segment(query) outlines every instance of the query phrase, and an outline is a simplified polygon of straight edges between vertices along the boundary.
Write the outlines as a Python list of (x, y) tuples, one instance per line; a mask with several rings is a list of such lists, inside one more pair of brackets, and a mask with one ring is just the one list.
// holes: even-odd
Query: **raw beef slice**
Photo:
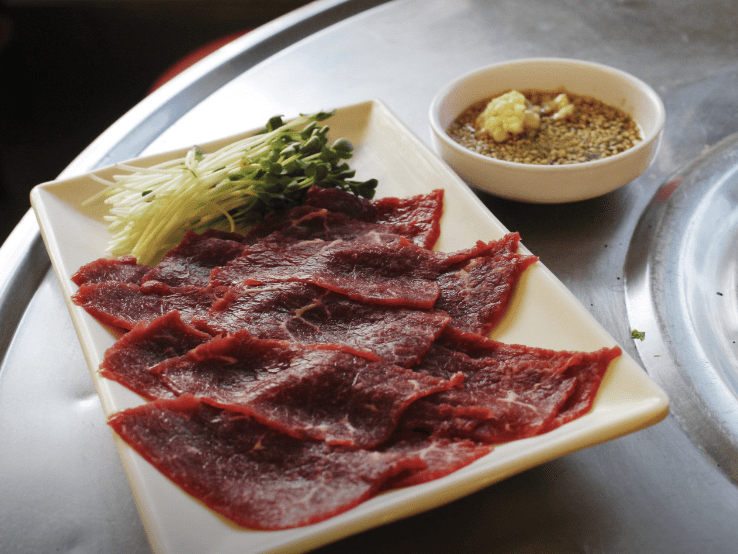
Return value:
[(221, 299), (214, 303), (207, 315), (193, 319), (193, 325), (206, 330), (211, 334), (235, 332), (244, 329), (261, 338), (293, 341), (305, 344), (341, 344), (373, 352), (385, 360), (401, 367), (410, 367), (422, 357), (450, 320), (447, 314), (434, 310), (428, 311), (396, 307), (366, 304), (308, 283), (282, 282), (250, 287), (234, 287), (228, 290)]
[(123, 256), (121, 257), (112, 259), (102, 258), (86, 264), (77, 270), (71, 279), (76, 285), (81, 286), (88, 283), (109, 282), (120, 282), (137, 284), (141, 284), (143, 277), (153, 269), (146, 265), (138, 265), (136, 258), (129, 256)]
[(459, 385), (462, 378), (460, 374), (444, 379), (403, 369), (379, 360), (366, 358), (349, 349), (337, 347), (309, 347), (283, 341), (261, 340), (243, 330), (232, 335), (217, 337), (181, 357), (165, 361), (150, 370), (177, 394), (193, 394), (221, 407), (242, 412), (268, 426), (297, 438), (307, 438), (355, 447), (367, 448), (375, 446), (388, 438), (405, 408), (418, 398)]
[(399, 452), (378, 452), (331, 446), (322, 441), (303, 441), (278, 433), (238, 413), (216, 408), (187, 395), (173, 400), (162, 399), (114, 414), (108, 422), (119, 436), (171, 481), (215, 511), (244, 527), (261, 530), (279, 530), (313, 524), (348, 510), (367, 500), (379, 490), (387, 480), (409, 469), (425, 467), (420, 457)]
[(493, 450), (492, 446), (466, 439), (456, 440), (434, 437), (427, 437), (419, 433), (404, 433), (400, 432), (397, 438), (391, 440), (385, 445), (379, 449), (384, 452), (403, 452), (407, 454), (417, 454), (425, 463), (427, 467), (405, 472), (386, 483), (385, 488), (392, 489), (416, 485), (444, 477), (470, 464)]
[(383, 232), (383, 228), (374, 224), (368, 223), (353, 219), (346, 215), (310, 206), (297, 206), (286, 211), (269, 214), (264, 221), (249, 231), (246, 237), (247, 243), (252, 244), (277, 232), (285, 238), (296, 240), (304, 240), (316, 238), (329, 241), (338, 239), (347, 240), (352, 240), (371, 232)]
[(187, 232), (178, 246), (168, 252), (152, 271), (144, 277), (143, 282), (152, 281), (157, 281), (173, 287), (186, 286), (205, 287), (208, 283), (211, 269), (223, 265), (240, 255), (245, 247), (242, 236), (234, 233), (226, 233), (214, 230), (210, 230), (200, 234), (191, 231)]
[(84, 309), (104, 325), (130, 330), (139, 322), (150, 322), (169, 312), (177, 310), (183, 321), (188, 322), (195, 316), (205, 314), (224, 291), (212, 288), (186, 287), (170, 287), (162, 283), (150, 282), (139, 286), (131, 283), (104, 282), (84, 284), (72, 297), (73, 302)]
[(461, 267), (445, 272), (438, 280), (441, 290), (439, 297), (435, 305), (436, 309), (446, 312), (451, 316), (451, 325), (465, 331), (485, 335), (491, 332), (505, 313), (513, 292), (523, 272), (539, 259), (534, 256), (515, 254), (505, 254), (496, 256), (482, 256), (473, 258)]
[(444, 189), (436, 189), (428, 193), (405, 198), (389, 197), (369, 200), (352, 195), (340, 190), (312, 187), (308, 190), (305, 203), (310, 206), (321, 208), (340, 213), (361, 221), (386, 225), (393, 227), (392, 233), (405, 236), (420, 246), (427, 248), (433, 247), (440, 233), (440, 221), (443, 211)]
[(441, 268), (439, 255), (432, 251), (418, 247), (404, 240), (391, 243), (362, 242), (337, 240), (328, 242), (319, 240), (283, 243), (278, 236), (271, 236), (247, 248), (242, 255), (223, 267), (211, 270), (210, 286), (228, 286), (236, 284), (260, 284), (277, 281), (291, 281), (308, 282), (361, 301), (385, 305), (395, 305), (417, 308), (432, 308), (439, 294), (439, 286), (434, 280), (439, 274)]
[(443, 209), (443, 189), (438, 189), (428, 194), (405, 198), (384, 198), (377, 200), (368, 200), (337, 189), (311, 187), (307, 193), (305, 205), (278, 212), (269, 213), (264, 221), (248, 233), (247, 240), (252, 243), (277, 231), (286, 236), (296, 239), (319, 238), (323, 240), (352, 240), (371, 233), (399, 235), (424, 248), (432, 248), (440, 233), (440, 220)]
[(149, 323), (138, 323), (105, 352), (100, 373), (104, 377), (118, 382), (147, 399), (151, 400), (162, 397), (175, 397), (174, 393), (162, 383), (158, 376), (150, 372), (151, 368), (167, 359), (182, 356), (195, 347), (212, 339), (210, 335), (197, 330), (183, 323), (177, 311), (173, 311)]
[(621, 353), (619, 347), (606, 348), (593, 352), (556, 351), (519, 345), (509, 345), (470, 333), (465, 333), (449, 327), (416, 368), (441, 378), (460, 371), (465, 377), (463, 387), (442, 392), (419, 400), (407, 409), (400, 424), (404, 429), (435, 436), (471, 439), (487, 443), (507, 442), (545, 433), (586, 413), (591, 407), (608, 364)]

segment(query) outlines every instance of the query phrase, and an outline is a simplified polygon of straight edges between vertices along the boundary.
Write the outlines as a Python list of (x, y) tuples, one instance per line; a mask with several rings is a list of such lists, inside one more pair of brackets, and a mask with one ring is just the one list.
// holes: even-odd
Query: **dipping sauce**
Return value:
[[(451, 125), (447, 131), (452, 139), (470, 150), (489, 157), (511, 162), (544, 165), (575, 164), (605, 158), (627, 150), (643, 139), (635, 121), (625, 112), (592, 97), (575, 94), (560, 89), (552, 91), (527, 90), (513, 91), (477, 102), (464, 110)], [(525, 110), (527, 122), (535, 118), (530, 114), (536, 114), (540, 120), (537, 125), (525, 125), (518, 129), (507, 127), (507, 134), (499, 129), (484, 128), (483, 120), (489, 122), (489, 113), (495, 110), (493, 102), (501, 106), (497, 111), (504, 120), (515, 110), (520, 111), (519, 94), (525, 97)], [(508, 104), (516, 99), (519, 104), (514, 107)], [(486, 110), (487, 118), (479, 116)]]

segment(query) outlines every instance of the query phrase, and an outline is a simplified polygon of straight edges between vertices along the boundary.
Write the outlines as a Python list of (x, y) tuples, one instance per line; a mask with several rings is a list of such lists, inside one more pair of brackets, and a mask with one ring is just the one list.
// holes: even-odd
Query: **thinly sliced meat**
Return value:
[(268, 215), (265, 220), (250, 230), (246, 237), (247, 243), (252, 244), (276, 232), (285, 237), (296, 240), (320, 239), (329, 241), (338, 239), (351, 240), (371, 232), (377, 231), (379, 226), (353, 219), (346, 215), (311, 206), (298, 206), (282, 212), (275, 212)]
[(513, 292), (523, 272), (539, 259), (534, 256), (515, 254), (505, 254), (492, 257), (484, 256), (474, 258), (460, 268), (445, 272), (438, 281), (442, 291), (435, 305), (436, 309), (446, 312), (451, 316), (451, 324), (462, 330), (488, 336), (506, 312)]
[(339, 189), (319, 187), (313, 187), (308, 188), (305, 199), (305, 205), (316, 207), (337, 213), (341, 213), (359, 221), (374, 222), (378, 220), (378, 211), (375, 205), (375, 201), (363, 198), (346, 192)]
[(465, 331), (488, 335), (505, 313), (512, 293), (525, 269), (537, 261), (537, 256), (517, 254), (520, 238), (519, 233), (509, 233), (497, 240), (488, 242), (478, 241), (473, 247), (445, 254), (443, 269), (437, 280), (441, 290), (434, 308), (449, 313), (452, 319), (451, 325)]
[(404, 438), (391, 441), (387, 446), (383, 446), (380, 450), (384, 452), (403, 452), (407, 454), (416, 454), (426, 463), (427, 467), (405, 472), (386, 483), (385, 489), (393, 489), (415, 485), (435, 480), (450, 474), (470, 464), (493, 450), (492, 446), (469, 440), (454, 440), (443, 438), (431, 438), (419, 433), (405, 433)]
[(178, 311), (173, 311), (147, 324), (142, 322), (136, 325), (105, 352), (100, 374), (107, 378), (118, 382), (149, 400), (165, 397), (175, 397), (174, 393), (162, 383), (158, 376), (153, 374), (148, 370), (167, 359), (182, 356), (192, 349), (212, 339), (209, 334), (199, 331), (182, 322)]
[(407, 240), (416, 238), (393, 225), (364, 222), (351, 218), (347, 215), (309, 206), (299, 206), (288, 211), (280, 216), (276, 215), (266, 220), (261, 224), (250, 231), (247, 238), (251, 244), (277, 233), (286, 240), (296, 241), (318, 239), (327, 241), (342, 240), (347, 241), (356, 240), (382, 242), (391, 242), (400, 238)]
[(226, 241), (231, 241), (241, 243), (245, 243), (245, 236), (238, 232), (234, 232), (226, 231), (218, 229), (208, 229), (200, 233), (202, 237), (211, 238), (215, 238)]
[(161, 283), (151, 282), (140, 286), (129, 283), (105, 282), (82, 285), (72, 297), (75, 304), (83, 308), (104, 325), (130, 330), (139, 322), (149, 322), (169, 312), (177, 310), (183, 321), (189, 322), (194, 315), (204, 315), (225, 291), (211, 288), (187, 287), (170, 287)]
[(235, 284), (260, 284), (276, 281), (296, 281), (312, 283), (361, 301), (379, 304), (429, 309), (433, 307), (440, 289), (435, 280), (440, 272), (442, 256), (432, 251), (418, 247), (406, 241), (398, 241), (391, 243), (346, 241), (338, 240), (329, 242), (317, 240), (286, 243), (273, 235), (246, 249), (242, 255), (223, 267), (212, 269), (210, 282), (211, 286), (229, 286)]
[(127, 283), (140, 284), (144, 276), (151, 271), (152, 268), (146, 265), (138, 265), (136, 258), (129, 256), (125, 256), (112, 259), (102, 258), (94, 261), (79, 268), (71, 278), (74, 283), (79, 286), (89, 283), (108, 282), (123, 282)]
[(444, 437), (463, 437), (488, 443), (506, 442), (537, 435), (551, 430), (587, 412), (591, 407), (603, 376), (610, 362), (622, 353), (618, 347), (606, 348), (593, 352), (568, 352), (505, 344), (448, 327), (416, 369), (440, 377), (461, 371), (465, 376), (464, 386), (460, 389), (449, 390), (417, 401), (405, 412), (401, 424), (404, 428)]
[(432, 248), (440, 233), (440, 220), (443, 209), (443, 190), (439, 189), (428, 194), (407, 198), (386, 198), (370, 201), (337, 189), (324, 189), (320, 187), (311, 187), (308, 192), (305, 205), (270, 214), (247, 234), (247, 240), (252, 243), (277, 231), (283, 235), (298, 240), (318, 238), (324, 240), (353, 240), (372, 233), (380, 235), (399, 235), (424, 248)]
[(369, 359), (350, 350), (336, 347), (309, 347), (283, 341), (260, 340), (244, 330), (235, 334), (216, 338), (181, 357), (165, 361), (151, 369), (177, 394), (193, 394), (221, 407), (240, 411), (273, 428), (297, 438), (307, 438), (366, 449), (385, 441), (392, 433), (400, 416), (407, 406), (420, 397), (459, 385), (462, 375), (453, 375), (446, 380), (400, 368), (382, 361)]
[(246, 331), (241, 331), (227, 336), (218, 336), (179, 357), (165, 360), (150, 370), (172, 386), (177, 395), (189, 393), (199, 396), (207, 396), (216, 399), (221, 396), (243, 394), (261, 380), (267, 380), (290, 366), (292, 358), (297, 355), (298, 349), (286, 341), (259, 339)]
[(542, 429), (539, 434), (555, 429), (586, 414), (591, 409), (608, 365), (622, 353), (618, 347), (609, 349), (605, 348), (598, 351), (585, 354), (579, 364), (568, 371), (576, 374), (576, 388), (554, 418)]
[(244, 527), (263, 530), (287, 529), (316, 523), (348, 510), (373, 496), (388, 479), (406, 470), (425, 466), (418, 457), (401, 453), (385, 453), (331, 446), (321, 441), (298, 440), (271, 430), (240, 414), (212, 407), (189, 396), (172, 400), (159, 400), (115, 414), (108, 422), (118, 435), (171, 481), (215, 511)]
[(445, 273), (457, 270), (461, 268), (471, 260), (480, 257), (494, 257), (502, 255), (517, 253), (519, 247), (520, 237), (519, 233), (515, 232), (506, 234), (499, 239), (487, 242), (481, 241), (477, 241), (473, 246), (469, 248), (446, 253), (438, 253), (442, 260), (442, 272)]
[[(623, 354), (619, 346), (605, 347), (592, 352), (572, 351), (559, 351), (516, 345), (503, 345), (507, 347), (501, 351), (499, 347), (504, 344), (493, 340), (462, 332), (449, 327), (438, 342), (442, 346), (451, 347), (458, 351), (464, 352), (473, 358), (482, 360), (497, 356), (510, 368), (516, 368), (516, 357), (524, 362), (531, 356), (535, 360), (539, 360), (547, 355), (552, 355), (552, 363), (566, 362), (566, 378), (576, 376), (576, 389), (562, 407), (553, 422), (545, 430), (550, 430), (579, 417), (590, 410), (605, 373), (611, 362)], [(497, 352), (503, 352), (502, 356)]]
[(207, 287), (212, 268), (224, 265), (241, 254), (245, 247), (242, 235), (211, 230), (200, 234), (188, 231), (178, 246), (167, 253), (154, 269), (144, 277), (143, 282), (152, 281), (157, 281), (173, 287), (188, 286)]
[(231, 286), (236, 284), (255, 285), (278, 281), (295, 281), (311, 283), (348, 296), (352, 299), (368, 303), (426, 309), (433, 307), (440, 293), (439, 277), (463, 265), (478, 257), (488, 256), (517, 243), (516, 234), (509, 235), (500, 240), (487, 243), (479, 242), (470, 248), (449, 253), (437, 252), (419, 247), (402, 238), (391, 242), (351, 241), (336, 240), (332, 241), (313, 240), (296, 242), (287, 240), (277, 232), (246, 249), (243, 254), (226, 265), (211, 271), (210, 286)]
[(428, 194), (404, 198), (392, 197), (381, 198), (373, 201), (378, 213), (376, 221), (391, 224), (393, 233), (410, 238), (417, 244), (426, 248), (433, 248), (440, 234), (440, 222), (443, 211), (443, 203), (444, 193), (443, 189), (437, 189)]
[(590, 411), (608, 364), (621, 353), (618, 347), (591, 352), (561, 352), (500, 343), (484, 337), (499, 320), (523, 271), (538, 259), (518, 253), (519, 235), (513, 232), (497, 240), (447, 254), (430, 250), (439, 236), (444, 191), (403, 199), (364, 200), (341, 191), (314, 187), (307, 192), (305, 205), (267, 217), (248, 237), (217, 231), (191, 233), (154, 268), (136, 265), (134, 258), (99, 260), (81, 268), (72, 279), (80, 286), (73, 300), (105, 324), (130, 330), (106, 354), (100, 373), (153, 401), (115, 415), (108, 421), (120, 436), (165, 475), (203, 503), (240, 525), (256, 529), (284, 529), (318, 522), (349, 509), (383, 490), (419, 484), (448, 475), (490, 452), (493, 444), (538, 435), (556, 428)]
[(435, 189), (429, 193), (402, 198), (396, 197), (388, 197), (371, 200), (363, 199), (339, 190), (311, 187), (307, 193), (305, 203), (307, 205), (326, 209), (333, 212), (342, 213), (354, 219), (371, 223), (380, 223), (394, 226), (394, 233), (410, 238), (418, 245), (432, 249), (440, 233), (440, 221), (443, 211), (444, 189)]
[(373, 352), (386, 361), (402, 367), (410, 367), (422, 357), (450, 320), (447, 314), (434, 310), (428, 311), (362, 303), (312, 284), (295, 282), (282, 282), (250, 287), (232, 287), (221, 299), (216, 302), (206, 316), (193, 319), (193, 325), (206, 330), (211, 334), (235, 332), (244, 329), (261, 338), (293, 341), (306, 344), (341, 344)]

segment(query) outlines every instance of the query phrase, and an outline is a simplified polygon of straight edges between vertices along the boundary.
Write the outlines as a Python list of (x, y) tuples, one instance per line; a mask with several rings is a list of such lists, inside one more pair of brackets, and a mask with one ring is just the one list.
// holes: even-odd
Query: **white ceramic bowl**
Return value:
[[(628, 183), (643, 173), (651, 163), (658, 148), (665, 120), (665, 110), (661, 99), (650, 86), (628, 73), (600, 64), (576, 60), (553, 58), (535, 58), (510, 61), (482, 68), (461, 76), (443, 88), (432, 102), (429, 114), (433, 146), (440, 155), (469, 185), (504, 198), (535, 203), (560, 203), (582, 200), (602, 195)], [(568, 92), (594, 97), (629, 114), (640, 127), (643, 140), (624, 152), (598, 160), (566, 165), (534, 165), (497, 160), (471, 151), (452, 140), (445, 131), (461, 112), (475, 102), (515, 89), (555, 90), (562, 87)]]

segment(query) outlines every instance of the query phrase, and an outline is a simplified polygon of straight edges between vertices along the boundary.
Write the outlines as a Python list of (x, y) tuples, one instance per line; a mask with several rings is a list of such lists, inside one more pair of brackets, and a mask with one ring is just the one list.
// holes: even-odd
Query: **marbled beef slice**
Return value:
[(510, 300), (523, 272), (539, 259), (534, 256), (515, 254), (503, 254), (494, 257), (482, 256), (474, 258), (462, 267), (444, 273), (438, 280), (441, 291), (434, 307), (451, 315), (451, 325), (462, 330), (487, 336), (495, 327), (507, 311)]
[(292, 282), (279, 282), (249, 287), (233, 287), (224, 294), (223, 298), (214, 303), (207, 315), (193, 319), (193, 325), (206, 330), (212, 334), (234, 332), (244, 329), (261, 338), (288, 340), (305, 344), (341, 344), (373, 352), (388, 362), (403, 367), (410, 367), (422, 357), (450, 320), (447, 314), (434, 310), (423, 310), (367, 304), (308, 283)]
[(182, 356), (192, 349), (212, 339), (211, 335), (200, 331), (182, 322), (178, 311), (172, 311), (148, 323), (139, 323), (106, 350), (100, 369), (100, 374), (104, 377), (116, 381), (149, 400), (164, 397), (174, 397), (174, 394), (150, 369), (165, 360)]
[(435, 281), (440, 269), (439, 255), (429, 250), (418, 247), (404, 240), (390, 243), (357, 241), (320, 241), (282, 242), (278, 236), (271, 236), (246, 249), (242, 255), (223, 267), (211, 270), (210, 286), (230, 286), (236, 284), (261, 284), (276, 281), (293, 281), (308, 282), (364, 302), (427, 309), (432, 308), (440, 292), (439, 286)]
[(275, 429), (298, 438), (321, 440), (331, 443), (364, 448), (375, 446), (389, 437), (406, 407), (419, 398), (460, 385), (462, 376), (458, 374), (445, 379), (400, 368), (377, 359), (370, 359), (352, 349), (335, 346), (310, 347), (284, 341), (261, 340), (244, 330), (234, 334), (215, 338), (181, 357), (166, 361), (151, 369), (166, 385), (179, 394), (192, 394), (224, 408), (240, 411)]
[(143, 282), (152, 281), (157, 281), (173, 287), (186, 286), (206, 287), (208, 283), (211, 269), (225, 264), (240, 255), (245, 247), (242, 236), (232, 233), (225, 233), (220, 231), (210, 230), (200, 234), (192, 231), (188, 231), (178, 246), (168, 252), (158, 264), (148, 273), (143, 277)]
[(72, 297), (73, 302), (84, 309), (104, 325), (130, 330), (139, 322), (149, 322), (169, 312), (177, 310), (184, 322), (189, 322), (194, 316), (205, 314), (216, 300), (225, 293), (225, 289), (205, 288), (187, 286), (175, 287), (152, 281), (142, 285), (114, 282), (91, 283), (81, 286)]
[(276, 432), (238, 413), (216, 408), (188, 395), (172, 400), (162, 399), (115, 414), (108, 422), (119, 436), (165, 476), (210, 508), (241, 526), (258, 530), (280, 530), (314, 524), (346, 511), (369, 499), (392, 477), (408, 470), (425, 467), (425, 463), (417, 455), (400, 452), (380, 452), (331, 446), (324, 442), (299, 440)]
[(141, 284), (143, 277), (153, 269), (146, 265), (138, 265), (135, 257), (129, 256), (122, 256), (122, 257), (110, 259), (106, 258), (101, 258), (84, 265), (80, 268), (72, 275), (71, 279), (76, 285), (81, 286), (88, 283), (109, 282), (120, 282), (137, 284)]
[(611, 361), (622, 353), (618, 347), (606, 348), (593, 352), (556, 351), (519, 345), (509, 345), (447, 326), (442, 336), (415, 369), (443, 378), (451, 372), (462, 372), (465, 376), (463, 387), (438, 393), (415, 402), (403, 415), (400, 425), (404, 428), (436, 436), (471, 439), (487, 443), (507, 442), (545, 433), (587, 412), (591, 407), (603, 376)]
[(416, 485), (435, 480), (450, 474), (470, 464), (493, 451), (493, 446), (466, 439), (453, 440), (448, 438), (428, 437), (420, 433), (409, 433), (405, 432), (378, 449), (384, 452), (403, 452), (407, 454), (416, 454), (426, 463), (426, 467), (409, 470), (387, 482), (384, 487), (388, 490)]

